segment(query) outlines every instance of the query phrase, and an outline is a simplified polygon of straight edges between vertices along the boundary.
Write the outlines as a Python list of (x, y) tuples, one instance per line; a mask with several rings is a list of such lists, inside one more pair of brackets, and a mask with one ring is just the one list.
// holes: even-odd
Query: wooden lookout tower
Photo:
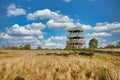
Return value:
[(82, 33), (83, 31), (83, 29), (79, 27), (75, 27), (77, 28), (70, 28), (67, 30), (69, 33), (69, 35), (67, 37), (68, 41), (67, 39), (66, 45), (66, 49), (77, 49), (81, 48), (84, 43), (85, 43), (84, 36)]

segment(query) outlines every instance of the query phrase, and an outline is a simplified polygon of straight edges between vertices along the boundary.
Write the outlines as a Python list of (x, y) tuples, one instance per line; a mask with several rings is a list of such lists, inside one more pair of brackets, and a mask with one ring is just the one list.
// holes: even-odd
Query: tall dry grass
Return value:
[[(8, 57), (10, 58), (4, 56), (3, 58), (0, 58), (0, 80), (14, 80), (16, 76), (19, 76), (25, 79), (26, 80), (120, 80), (120, 67), (119, 62), (116, 62), (116, 64), (106, 59), (104, 59), (98, 58), (103, 55), (101, 55), (94, 56), (92, 59), (88, 57), (82, 56), (71, 56), (67, 57), (61, 56), (53, 56), (55, 55), (48, 56), (42, 55), (38, 56), (35, 54), (40, 52), (39, 51), (37, 52), (33, 52), (33, 54), (30, 50), (31, 53), (28, 56), (28, 53), (25, 54), (23, 51), (23, 53), (17, 57), (16, 58), (17, 51), (15, 54), (14, 50), (12, 53), (6, 54), (7, 56), (11, 54), (12, 58)], [(113, 57), (111, 56), (110, 56), (104, 55), (104, 57)], [(118, 60), (118, 61), (120, 60), (118, 57), (114, 57), (119, 59)], [(30, 52), (28, 51), (26, 51), (24, 52)], [(14, 55), (12, 55), (13, 52)], [(15, 57), (12, 56), (16, 55), (15, 56)], [(24, 53), (25, 55), (23, 56)]]

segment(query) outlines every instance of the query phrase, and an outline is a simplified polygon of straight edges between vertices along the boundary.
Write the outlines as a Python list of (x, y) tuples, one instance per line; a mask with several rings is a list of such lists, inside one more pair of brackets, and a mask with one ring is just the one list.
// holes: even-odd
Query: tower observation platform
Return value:
[(79, 27), (75, 27), (77, 28), (70, 28), (67, 30), (69, 33), (69, 35), (67, 37), (68, 41), (67, 39), (66, 45), (66, 49), (77, 49), (81, 48), (84, 43), (85, 43), (84, 36), (82, 33), (83, 31), (83, 29)]

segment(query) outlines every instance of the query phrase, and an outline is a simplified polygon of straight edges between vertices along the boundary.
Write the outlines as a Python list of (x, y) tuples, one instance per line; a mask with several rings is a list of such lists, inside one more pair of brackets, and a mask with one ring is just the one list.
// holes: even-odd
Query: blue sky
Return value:
[(97, 38), (99, 41), (99, 47), (103, 47), (109, 44), (115, 44), (119, 41), (120, 41), (120, 4), (120, 0), (1, 0), (0, 5), (0, 46), (5, 45), (23, 45), (27, 43), (31, 44), (32, 48), (36, 48), (37, 46), (41, 46), (44, 48), (63, 48), (65, 47), (67, 38), (66, 37), (68, 34), (67, 30), (68, 28), (77, 27), (82, 27), (84, 30), (83, 34), (85, 35), (86, 44), (84, 46), (88, 47), (88, 43), (91, 38)]

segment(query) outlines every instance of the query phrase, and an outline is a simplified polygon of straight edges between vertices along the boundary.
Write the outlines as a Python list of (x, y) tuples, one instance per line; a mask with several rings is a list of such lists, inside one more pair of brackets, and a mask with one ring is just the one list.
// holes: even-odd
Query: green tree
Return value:
[(19, 48), (16, 46), (11, 46), (10, 49), (13, 50), (17, 50)]
[(29, 44), (25, 44), (24, 49), (26, 50), (30, 50), (31, 49), (31, 45)]
[(92, 38), (89, 42), (89, 48), (97, 48), (98, 46), (98, 40), (94, 38)]
[(117, 44), (117, 48), (120, 48), (120, 40)]
[(43, 49), (40, 45), (39, 47), (38, 45), (37, 50), (42, 50)]
[(19, 47), (20, 50), (23, 50), (24, 48), (23, 44), (22, 46), (21, 44)]
[(6, 46), (4, 45), (0, 48), (5, 49), (6, 49)]
[(111, 44), (108, 45), (104, 48), (116, 48), (116, 46), (114, 45), (109, 45)]

